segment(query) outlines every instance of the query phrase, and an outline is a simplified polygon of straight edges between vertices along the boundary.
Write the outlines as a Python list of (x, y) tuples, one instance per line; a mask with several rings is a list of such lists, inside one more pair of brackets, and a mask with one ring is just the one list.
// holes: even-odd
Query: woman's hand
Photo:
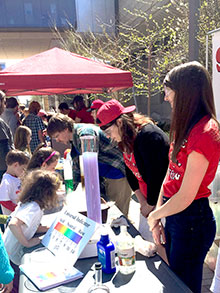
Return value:
[(165, 244), (166, 241), (164, 228), (161, 222), (159, 220), (158, 223), (156, 226), (155, 225), (152, 231), (152, 234), (155, 244), (159, 245), (164, 244)]
[(153, 231), (154, 227), (159, 223), (159, 219), (155, 219), (154, 217), (155, 213), (155, 211), (154, 211), (150, 213), (148, 217), (148, 222), (150, 231)]
[(142, 215), (147, 218), (148, 216), (154, 208), (156, 206), (152, 206), (147, 203), (145, 199), (145, 202), (140, 203), (140, 210)]
[(153, 210), (155, 206), (152, 206), (147, 203), (146, 199), (142, 193), (140, 189), (139, 189), (135, 191), (135, 194), (140, 204), (140, 209), (141, 213), (144, 217), (148, 217), (149, 213)]
[(13, 281), (12, 281), (8, 284), (0, 284), (0, 289), (1, 293), (8, 293), (12, 291), (13, 287)]

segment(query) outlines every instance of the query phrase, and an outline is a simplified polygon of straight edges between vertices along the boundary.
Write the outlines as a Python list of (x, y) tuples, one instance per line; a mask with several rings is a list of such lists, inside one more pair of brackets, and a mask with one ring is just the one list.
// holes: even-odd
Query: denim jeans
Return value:
[[(180, 213), (167, 217), (165, 226), (166, 246), (166, 251), (170, 267), (189, 288), (195, 293), (201, 292), (201, 288), (203, 267), (204, 260), (206, 255), (214, 240), (216, 229), (216, 225), (214, 217), (207, 198), (201, 198), (203, 199), (194, 200), (190, 206)], [(164, 203), (169, 199), (164, 198)]]

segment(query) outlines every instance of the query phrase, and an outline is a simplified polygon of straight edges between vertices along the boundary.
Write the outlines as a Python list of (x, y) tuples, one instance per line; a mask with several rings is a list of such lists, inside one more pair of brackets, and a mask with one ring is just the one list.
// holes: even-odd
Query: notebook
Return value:
[(59, 263), (52, 263), (44, 265), (35, 263), (36, 264), (31, 263), (27, 263), (19, 266), (20, 270), (28, 277), (39, 290), (44, 291), (55, 287), (59, 285), (67, 283), (78, 279), (83, 277), (83, 273), (78, 270), (75, 268), (70, 266), (68, 267), (62, 267), (64, 266), (57, 264)]

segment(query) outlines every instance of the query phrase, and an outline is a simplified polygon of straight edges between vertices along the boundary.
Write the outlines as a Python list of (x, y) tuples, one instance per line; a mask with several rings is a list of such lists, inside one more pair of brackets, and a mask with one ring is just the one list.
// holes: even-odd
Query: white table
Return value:
[[(187, 293), (191, 292), (183, 282), (174, 274), (163, 260), (158, 255), (148, 258), (138, 253), (136, 255), (136, 270), (133, 274), (127, 275), (122, 275), (117, 269), (116, 273), (111, 275), (103, 274), (103, 282), (109, 287), (111, 292), (135, 292), (136, 289), (140, 292), (158, 293), (162, 292), (167, 293)], [(74, 266), (85, 274), (84, 278), (47, 291), (48, 292), (67, 292), (86, 293), (89, 287), (93, 285), (94, 281), (94, 272), (92, 268), (94, 263), (97, 261), (97, 257), (89, 257), (91, 258), (79, 259)], [(21, 272), (19, 292), (22, 293), (39, 292), (33, 284)], [(108, 211), (108, 218), (107, 222), (110, 223), (115, 218), (122, 216), (124, 217), (115, 205), (112, 205)], [(75, 208), (75, 200), (78, 202), (82, 195), (82, 203), (83, 201), (82, 191), (79, 187), (78, 192), (71, 194), (67, 201), (69, 205)], [(33, 250), (37, 248), (28, 248), (22, 260), (22, 263), (33, 262)], [(43, 224), (48, 224), (52, 223), (56, 216), (56, 214), (48, 214), (43, 217)], [(135, 228), (131, 223), (127, 231), (134, 237), (140, 233)], [(50, 258), (50, 252), (43, 250), (44, 256), (45, 259)], [(119, 234), (120, 230), (119, 228), (114, 228), (114, 233)]]

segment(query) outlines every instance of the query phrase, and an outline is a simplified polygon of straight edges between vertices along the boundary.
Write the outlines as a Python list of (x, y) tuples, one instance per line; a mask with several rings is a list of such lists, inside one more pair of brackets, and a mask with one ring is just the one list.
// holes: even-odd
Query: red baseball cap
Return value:
[(99, 99), (96, 100), (95, 99), (92, 103), (90, 107), (87, 111), (87, 112), (91, 112), (93, 110), (98, 109), (105, 103), (101, 100)]
[(132, 112), (136, 109), (135, 105), (127, 107), (124, 107), (121, 103), (114, 99), (111, 100), (103, 104), (97, 113), (97, 119), (102, 122), (98, 124), (100, 125), (98, 126), (103, 126), (111, 122), (117, 118), (122, 114), (124, 114)]
[(37, 115), (38, 116), (40, 117), (47, 116), (47, 113), (42, 109), (40, 109)]

